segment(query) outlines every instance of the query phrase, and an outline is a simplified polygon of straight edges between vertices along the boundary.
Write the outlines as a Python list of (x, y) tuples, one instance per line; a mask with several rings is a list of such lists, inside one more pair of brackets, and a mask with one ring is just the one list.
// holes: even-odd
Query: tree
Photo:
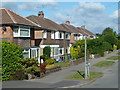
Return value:
[(79, 58), (78, 57), (78, 52), (77, 48), (71, 47), (70, 48), (70, 54), (72, 58), (73, 59)]
[(113, 46), (115, 44), (117, 44), (117, 38), (113, 35), (107, 34), (109, 35), (105, 35), (104, 37), (104, 41), (105, 41), (109, 43)]
[(48, 56), (49, 57), (50, 57), (51, 51), (51, 50), (50, 46), (46, 46), (43, 50), (43, 54)]
[(109, 35), (107, 34), (111, 35), (115, 35), (115, 33), (112, 28), (108, 27), (105, 29), (104, 30), (102, 33), (102, 35)]
[(16, 72), (22, 69), (22, 66), (21, 61), (23, 58), (23, 56), (22, 49), (16, 45), (12, 43), (6, 41), (2, 41), (1, 45), (2, 43), (2, 79), (3, 81), (8, 80), (10, 80), (10, 77), (16, 73), (14, 72)]

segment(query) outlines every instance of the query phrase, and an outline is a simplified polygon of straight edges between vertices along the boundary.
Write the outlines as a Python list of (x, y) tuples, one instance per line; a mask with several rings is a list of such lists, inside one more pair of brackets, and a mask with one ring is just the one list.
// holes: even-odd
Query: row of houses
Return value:
[(85, 26), (77, 27), (74, 26), (70, 24), (70, 21), (66, 21), (65, 23), (59, 24), (56, 23), (51, 20), (44, 17), (44, 12), (42, 11), (38, 12), (38, 16), (32, 15), (31, 15), (27, 17), (23, 17), (10, 10), (6, 8), (1, 8), (0, 11), (0, 16), (3, 18), (0, 18), (0, 38), (1, 40), (5, 40), (13, 43), (21, 47), (22, 47), (23, 51), (25, 57), (33, 58), (34, 57), (38, 57), (38, 62), (39, 60), (41, 55), (43, 55), (43, 48), (46, 46), (50, 46), (51, 48), (51, 57), (57, 59), (61, 56), (64, 60), (64, 56), (67, 54), (68, 56), (70, 53), (70, 48), (75, 41), (84, 39), (84, 36), (87, 36), (87, 38), (95, 39), (95, 35), (91, 32), (86, 29)]

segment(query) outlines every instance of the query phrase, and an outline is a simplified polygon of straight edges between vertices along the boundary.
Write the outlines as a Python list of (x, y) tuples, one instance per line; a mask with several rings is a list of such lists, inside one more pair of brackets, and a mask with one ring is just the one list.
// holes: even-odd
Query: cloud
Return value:
[(63, 11), (63, 12), (56, 13), (53, 17), (54, 17), (53, 20), (59, 23), (62, 23), (66, 21), (66, 20), (70, 20), (71, 24), (75, 25), (76, 26), (80, 26), (85, 25), (87, 29), (88, 29), (94, 33), (101, 33), (106, 27), (110, 27), (116, 30), (117, 32), (118, 27), (117, 18), (118, 20), (117, 16), (118, 17), (117, 11), (114, 12), (110, 15), (106, 15), (105, 13), (106, 7), (100, 3), (88, 3), (83, 2), (79, 3), (79, 5), (73, 7), (75, 8), (64, 10)]
[[(29, 0), (29, 2), (20, 2), (20, 4), (19, 4), (15, 2), (2, 2), (2, 8), (8, 8), (12, 10), (16, 10), (27, 11), (33, 11), (45, 8), (50, 9), (52, 9), (56, 7), (57, 3), (53, 0), (46, 0), (49, 2), (44, 1), (38, 2), (32, 2), (32, 0)], [(31, 2), (30, 3), (30, 1), (31, 1)]]

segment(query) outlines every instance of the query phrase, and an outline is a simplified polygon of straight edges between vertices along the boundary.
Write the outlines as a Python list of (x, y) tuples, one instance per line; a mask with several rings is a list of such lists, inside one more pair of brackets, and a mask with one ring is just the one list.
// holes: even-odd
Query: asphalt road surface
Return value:
[(83, 88), (118, 88), (118, 63), (115, 63), (113, 66), (105, 71), (104, 76), (98, 79), (94, 82), (90, 84), (80, 87)]

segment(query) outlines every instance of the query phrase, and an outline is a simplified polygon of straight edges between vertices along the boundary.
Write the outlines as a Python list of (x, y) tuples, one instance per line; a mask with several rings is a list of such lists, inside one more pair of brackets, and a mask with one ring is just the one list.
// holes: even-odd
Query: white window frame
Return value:
[[(61, 32), (59, 32), (59, 39), (60, 39), (64, 39), (64, 34), (65, 33)], [(62, 37), (60, 38), (60, 33), (62, 34)]]
[(57, 32), (59, 31), (55, 32), (55, 39), (59, 39), (59, 32)]
[[(63, 55), (64, 53), (64, 48), (58, 48), (58, 55)], [(62, 53), (60, 53), (60, 50), (62, 50)]]
[(46, 39), (47, 37), (47, 31), (45, 29), (43, 32), (43, 38)]
[[(34, 56), (38, 58), (39, 58), (40, 53), (40, 49), (38, 48), (30, 48), (32, 52), (32, 50), (35, 50), (35, 54), (37, 55)], [(31, 57), (32, 55), (31, 56), (31, 51), (30, 54), (31, 59), (32, 58), (35, 58), (33, 57)]]
[(53, 31), (51, 31), (51, 39), (55, 39), (55, 32)]
[[(30, 37), (30, 27), (26, 27), (18, 26), (18, 33), (15, 33), (13, 29), (13, 33), (14, 37)], [(21, 36), (20, 33), (21, 29), (23, 29), (29, 31), (29, 35), (27, 36)]]
[(30, 58), (30, 49), (26, 50), (25, 48), (23, 51), (23, 56), (24, 54), (24, 53), (28, 53), (28, 58)]

